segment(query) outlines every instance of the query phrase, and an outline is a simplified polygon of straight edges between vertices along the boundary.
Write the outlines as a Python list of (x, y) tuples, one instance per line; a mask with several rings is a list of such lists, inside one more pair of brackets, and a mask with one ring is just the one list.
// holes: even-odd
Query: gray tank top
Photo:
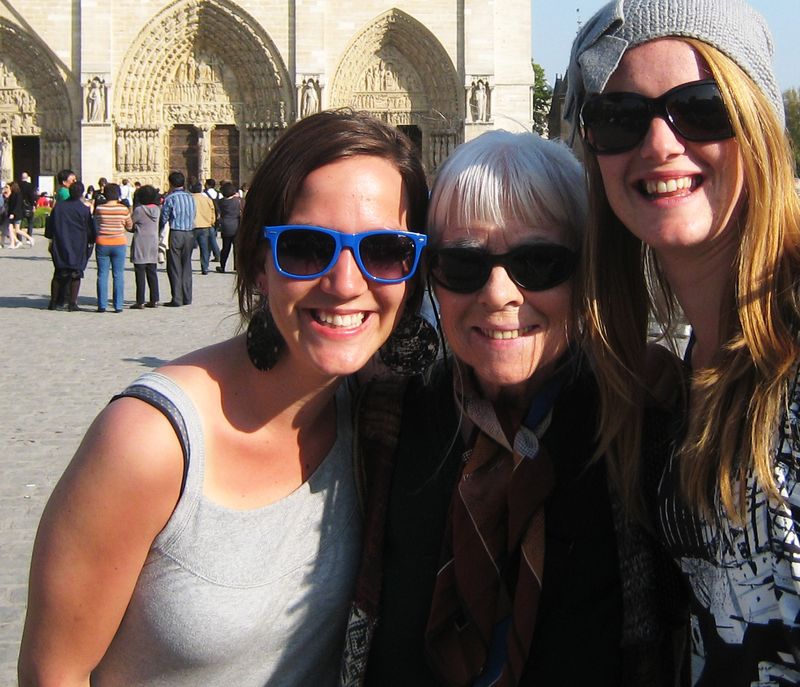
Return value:
[(306, 483), (278, 502), (256, 510), (236, 511), (213, 503), (203, 495), (204, 443), (200, 419), (190, 399), (176, 383), (163, 375), (151, 372), (143, 375), (131, 385), (145, 386), (165, 396), (186, 424), (188, 469), (184, 490), (172, 516), (152, 546), (119, 629), (103, 659), (91, 676), (91, 685), (196, 687), (200, 685), (257, 686), (334, 685), (337, 679), (347, 615), (360, 555), (362, 524), (356, 497), (351, 458), (352, 433), (349, 394), (344, 383), (336, 395), (337, 437), (332, 450)]

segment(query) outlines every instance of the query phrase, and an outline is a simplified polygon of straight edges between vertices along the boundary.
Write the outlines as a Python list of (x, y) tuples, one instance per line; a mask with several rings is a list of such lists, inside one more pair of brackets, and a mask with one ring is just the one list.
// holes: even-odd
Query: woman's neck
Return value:
[(692, 328), (695, 341), (691, 353), (691, 365), (695, 370), (709, 366), (725, 339), (723, 314), (733, 306), (736, 257), (738, 246), (727, 240), (721, 240), (702, 252), (688, 251), (673, 255), (659, 254), (659, 261), (671, 288)]

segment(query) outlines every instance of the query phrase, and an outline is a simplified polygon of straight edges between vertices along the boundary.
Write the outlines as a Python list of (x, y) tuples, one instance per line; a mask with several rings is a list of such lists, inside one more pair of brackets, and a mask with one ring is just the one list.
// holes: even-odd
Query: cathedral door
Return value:
[(230, 181), (238, 188), (239, 184), (239, 130), (233, 125), (218, 125), (211, 132), (211, 176), (219, 182)]
[(13, 179), (18, 180), (20, 179), (22, 172), (27, 172), (36, 186), (40, 172), (40, 140), (38, 136), (13, 136), (12, 141), (12, 147)]
[(170, 130), (169, 145), (169, 171), (180, 171), (184, 173), (189, 186), (194, 183), (200, 181), (198, 130), (190, 125), (176, 125)]

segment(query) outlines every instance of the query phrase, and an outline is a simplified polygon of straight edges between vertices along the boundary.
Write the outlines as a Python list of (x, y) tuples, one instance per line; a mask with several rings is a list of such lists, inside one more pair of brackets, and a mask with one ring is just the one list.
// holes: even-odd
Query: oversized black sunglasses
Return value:
[(531, 291), (543, 291), (553, 288), (567, 280), (573, 273), (577, 264), (577, 253), (562, 245), (543, 243), (523, 245), (503, 254), (494, 254), (482, 249), (461, 247), (430, 249), (428, 253), (431, 277), (439, 284), (450, 291), (463, 294), (477, 292), (486, 284), (494, 267), (503, 266), (510, 277), (520, 288)]
[(615, 154), (632, 150), (645, 138), (654, 117), (663, 117), (673, 131), (688, 141), (701, 142), (730, 139), (734, 134), (724, 102), (718, 86), (714, 80), (707, 79), (680, 85), (654, 99), (635, 93), (620, 92), (595, 95), (587, 99), (582, 108), (580, 118), (581, 133), (589, 148), (597, 154)]
[(418, 233), (386, 229), (373, 230), (352, 234), (314, 225), (282, 225), (263, 227), (264, 236), (270, 243), (275, 269), (283, 276), (294, 279), (315, 279), (327, 273), (336, 263), (343, 249), (350, 248), (358, 266), (365, 277), (379, 283), (398, 283), (410, 279), (416, 271), (422, 251), (427, 241), (427, 236)]

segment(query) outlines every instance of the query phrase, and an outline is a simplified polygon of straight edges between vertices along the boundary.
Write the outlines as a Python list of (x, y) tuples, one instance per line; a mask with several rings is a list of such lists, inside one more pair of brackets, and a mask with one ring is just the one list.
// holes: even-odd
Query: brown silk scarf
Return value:
[(453, 494), (442, 566), (437, 576), (426, 633), (426, 650), (432, 665), (447, 685), (458, 687), (471, 685), (485, 671), (493, 633), (497, 624), (510, 618), (505, 643), (505, 659), (498, 679), (490, 684), (506, 687), (519, 685), (531, 646), (541, 592), (545, 549), (545, 503), (554, 483), (554, 471), (549, 457), (539, 441), (550, 422), (552, 402), (562, 384), (553, 379), (554, 386), (537, 395), (530, 412), (515, 434), (513, 448), (509, 443), (492, 404), (465, 391), (461, 409), (475, 425), (474, 441), (465, 456), (466, 462)]

